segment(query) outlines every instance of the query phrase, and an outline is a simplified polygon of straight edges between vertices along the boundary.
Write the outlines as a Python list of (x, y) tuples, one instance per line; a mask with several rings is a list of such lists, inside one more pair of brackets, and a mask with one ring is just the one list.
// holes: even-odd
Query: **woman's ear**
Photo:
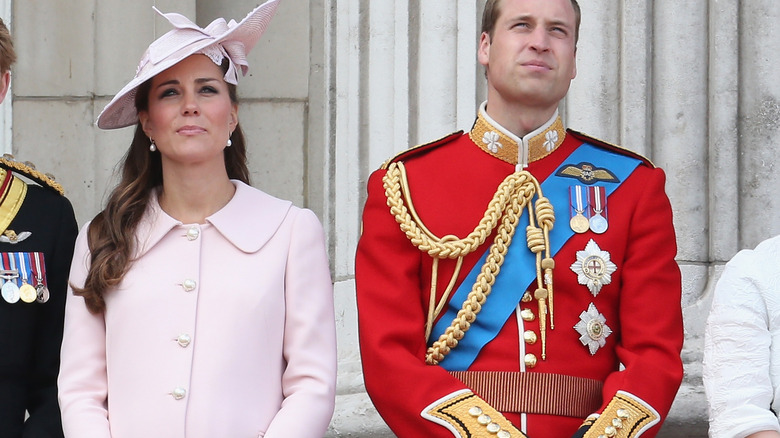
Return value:
[(229, 124), (231, 134), (235, 129), (238, 123), (238, 105), (234, 104), (232, 106), (232, 111), (231, 109)]
[(151, 138), (152, 137), (151, 130), (149, 126), (149, 116), (147, 112), (145, 111), (139, 111), (138, 115), (139, 121), (146, 136)]

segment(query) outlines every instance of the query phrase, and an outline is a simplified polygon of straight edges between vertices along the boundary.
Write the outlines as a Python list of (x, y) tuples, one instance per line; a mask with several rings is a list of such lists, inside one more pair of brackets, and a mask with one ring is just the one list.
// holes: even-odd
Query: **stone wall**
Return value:
[[(702, 334), (712, 288), (724, 264), (736, 252), (780, 232), (776, 151), (780, 133), (779, 35), (780, 4), (772, 0), (733, 1), (715, 0), (628, 2), (617, 0), (581, 0), (583, 20), (578, 52), (578, 75), (561, 110), (567, 125), (647, 155), (667, 172), (667, 189), (673, 205), (679, 245), (678, 259), (684, 275), (685, 348), (686, 378), (662, 436), (706, 436), (706, 411), (701, 379)], [(394, 1), (338, 0), (284, 1), (264, 38), (250, 56), (251, 73), (240, 85), (242, 126), (248, 134), (253, 182), (260, 188), (315, 210), (326, 227), (336, 293), (339, 336), (339, 382), (337, 407), (329, 437), (392, 437), (371, 405), (362, 387), (354, 302), (354, 258), (367, 175), (388, 157), (407, 147), (471, 125), (478, 105), (484, 98), (484, 76), (476, 61), (479, 16), (484, 1), (420, 0)], [(82, 225), (99, 210), (113, 181), (114, 166), (127, 148), (133, 128), (104, 132), (92, 125), (103, 106), (132, 76), (143, 48), (169, 28), (150, 8), (181, 12), (204, 25), (217, 16), (240, 19), (258, 2), (247, 0), (107, 0), (37, 1), (0, 0), (0, 11), (8, 12), (19, 55), (12, 82), (13, 115), (0, 112), (0, 136), (12, 134), (6, 149), (56, 175), (66, 188)]]

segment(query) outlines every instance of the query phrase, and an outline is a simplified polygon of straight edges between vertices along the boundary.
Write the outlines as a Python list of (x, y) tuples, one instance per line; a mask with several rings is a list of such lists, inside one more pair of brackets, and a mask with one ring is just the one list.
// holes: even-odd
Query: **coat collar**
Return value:
[(473, 142), (487, 153), (516, 166), (518, 170), (523, 170), (532, 162), (545, 157), (551, 153), (561, 145), (566, 135), (565, 129), (557, 109), (551, 118), (543, 125), (521, 138), (515, 135), (500, 125), (487, 114), (487, 102), (483, 102), (480, 107), (477, 119), (469, 135)]
[[(207, 223), (213, 226), (233, 245), (245, 253), (257, 252), (264, 244), (268, 242), (282, 224), (292, 205), (291, 201), (281, 200), (236, 180), (231, 180), (237, 190), (227, 205), (206, 219)], [(186, 225), (170, 216), (161, 209), (158, 200), (157, 191), (152, 191), (146, 211), (137, 229), (137, 249), (135, 258), (141, 257), (173, 230)]]

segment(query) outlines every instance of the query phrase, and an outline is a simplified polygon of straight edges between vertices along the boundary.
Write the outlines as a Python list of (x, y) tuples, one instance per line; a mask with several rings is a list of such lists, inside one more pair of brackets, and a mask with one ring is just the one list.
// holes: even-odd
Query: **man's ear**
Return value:
[(487, 68), (489, 61), (489, 55), (491, 42), (490, 37), (487, 32), (483, 32), (480, 38), (478, 50), (478, 60), (480, 64)]

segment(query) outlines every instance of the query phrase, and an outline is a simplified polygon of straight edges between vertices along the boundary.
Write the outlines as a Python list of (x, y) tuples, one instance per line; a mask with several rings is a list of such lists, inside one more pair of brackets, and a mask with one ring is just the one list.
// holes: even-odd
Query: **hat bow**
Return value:
[(239, 25), (234, 19), (227, 23), (224, 18), (215, 19), (205, 28), (201, 28), (186, 17), (177, 13), (163, 13), (154, 8), (156, 12), (168, 20), (174, 28), (164, 36), (153, 42), (149, 47), (147, 54), (139, 65), (136, 76), (145, 69), (149, 63), (156, 65), (177, 52), (193, 45), (212, 41), (194, 53), (201, 53), (210, 57), (215, 64), (220, 65), (225, 57), (229, 60), (229, 65), (224, 77), (225, 81), (234, 85), (238, 83), (238, 72), (236, 66), (240, 66), (243, 75), (248, 71), (248, 63), (244, 43), (230, 38), (230, 34)]

